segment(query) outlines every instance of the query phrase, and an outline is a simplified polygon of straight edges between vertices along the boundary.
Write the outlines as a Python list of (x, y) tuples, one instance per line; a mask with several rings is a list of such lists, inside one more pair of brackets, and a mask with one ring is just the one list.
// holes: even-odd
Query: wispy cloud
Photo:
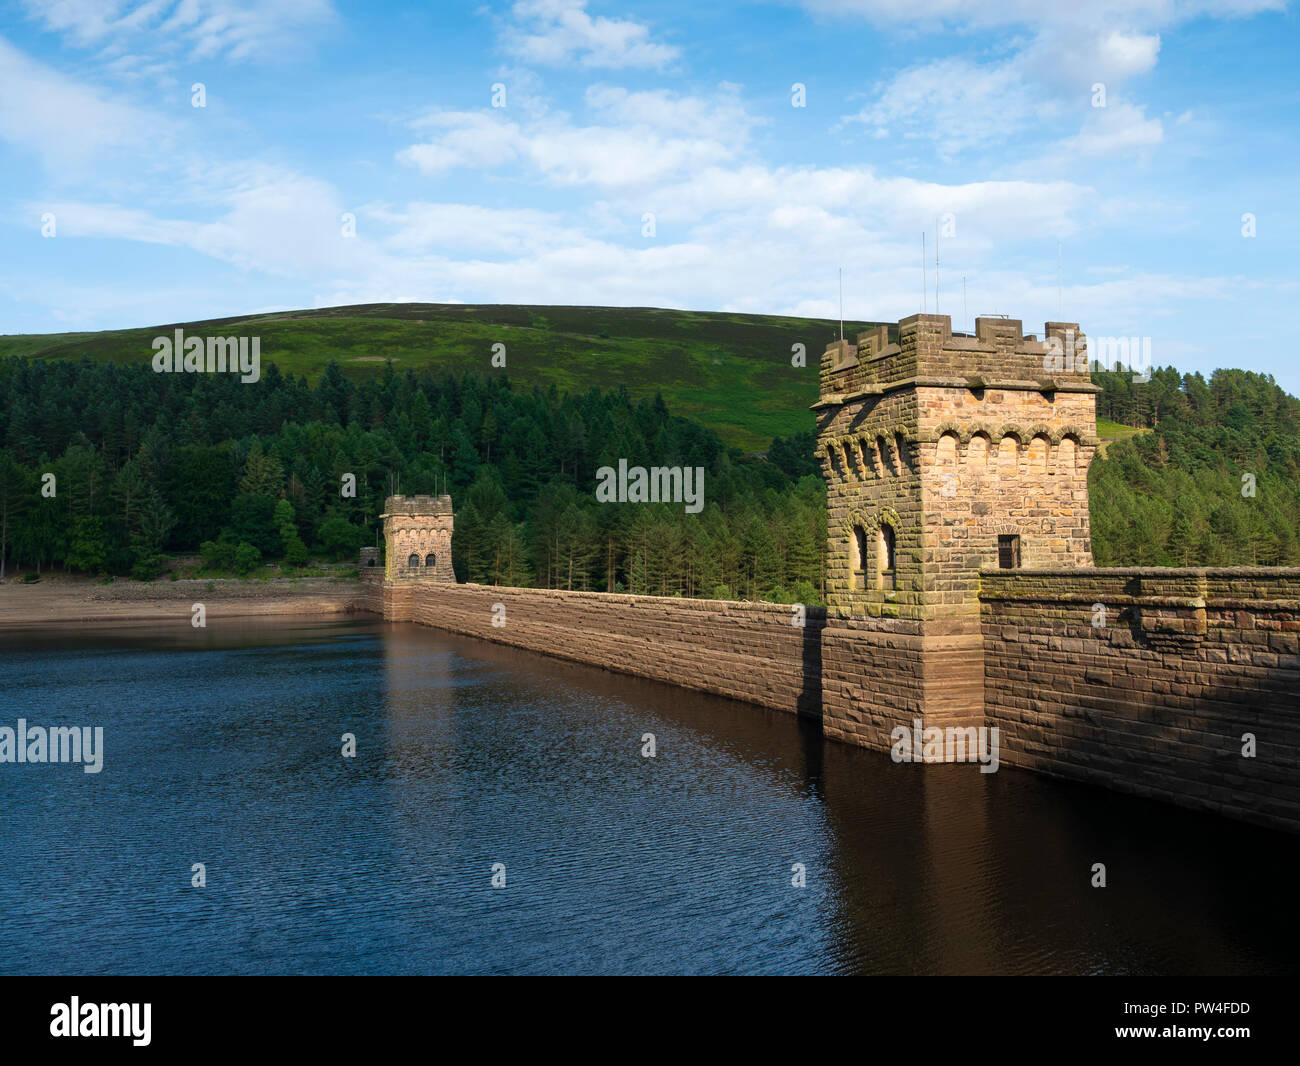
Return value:
[(30, 16), (49, 30), (60, 34), (76, 47), (101, 49), (107, 58), (133, 52), (140, 56), (178, 53), (182, 49), (188, 59), (222, 58), (233, 62), (271, 57), (300, 48), (313, 34), (335, 22), (337, 16), (329, 0), (146, 0), (137, 4), (123, 0), (23, 0)]
[(589, 88), (583, 101), (596, 121), (577, 124), (563, 112), (513, 120), (502, 109), (477, 112), (434, 111), (413, 122), (413, 129), (434, 131), (428, 139), (400, 151), (397, 158), (428, 176), (437, 176), (455, 168), (478, 167), (489, 170), (506, 165), (559, 186), (597, 186), (608, 190), (642, 188), (737, 157), (757, 120), (747, 114), (732, 86), (723, 86), (715, 98), (683, 96), (663, 90), (636, 92), (604, 85)]
[(502, 45), (507, 52), (526, 62), (554, 66), (574, 63), (589, 68), (620, 69), (630, 68), (661, 69), (675, 61), (681, 54), (677, 47), (652, 41), (649, 26), (629, 19), (588, 14), (586, 0), (520, 0), (510, 10), (514, 20), (503, 28)]
[(113, 150), (138, 151), (151, 141), (166, 137), (171, 124), (155, 114), (114, 98), (111, 94), (67, 76), (21, 52), (0, 37), (0, 138), (40, 159), (47, 173), (64, 182), (81, 177), (96, 158)]

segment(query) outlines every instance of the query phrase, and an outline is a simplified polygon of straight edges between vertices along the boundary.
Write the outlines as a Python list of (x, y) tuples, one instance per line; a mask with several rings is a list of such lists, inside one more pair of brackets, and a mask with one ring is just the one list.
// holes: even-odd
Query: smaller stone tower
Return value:
[(397, 495), (386, 498), (383, 516), (386, 554), (385, 581), (421, 581), (455, 582), (451, 554), (451, 544), (454, 520), (451, 497), (424, 495), (406, 496)]

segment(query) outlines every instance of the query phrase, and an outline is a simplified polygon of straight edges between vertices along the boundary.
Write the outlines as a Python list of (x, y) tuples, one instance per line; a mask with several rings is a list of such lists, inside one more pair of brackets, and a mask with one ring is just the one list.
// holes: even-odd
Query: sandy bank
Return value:
[(246, 580), (228, 579), (163, 581), (147, 583), (122, 580), (106, 585), (88, 581), (45, 579), (31, 584), (10, 580), (0, 583), (0, 628), (24, 628), (49, 623), (189, 619), (195, 603), (203, 603), (208, 617), (297, 615), (310, 617), (358, 611), (364, 588), (359, 580), (338, 581), (325, 578)]

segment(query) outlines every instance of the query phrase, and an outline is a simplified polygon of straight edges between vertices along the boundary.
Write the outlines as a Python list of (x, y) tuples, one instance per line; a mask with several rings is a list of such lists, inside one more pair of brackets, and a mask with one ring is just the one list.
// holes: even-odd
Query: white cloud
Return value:
[(546, 65), (563, 65), (574, 63), (591, 68), (635, 68), (662, 69), (679, 57), (680, 49), (651, 41), (648, 27), (632, 20), (588, 15), (585, 0), (520, 0), (511, 10), (519, 25), (506, 27), (502, 36), (503, 48), (524, 61)]
[(533, 165), (553, 183), (560, 185), (593, 185), (611, 189), (646, 188), (681, 173), (691, 173), (732, 156), (733, 149), (711, 138), (673, 137), (624, 127), (604, 126), (573, 127), (556, 124), (532, 134), (527, 143), (527, 154)]
[(495, 209), (472, 204), (414, 202), (399, 211), (381, 204), (366, 208), (366, 216), (384, 225), (392, 234), (384, 241), (386, 249), (399, 254), (460, 251), (476, 258), (496, 254), (514, 255), (531, 254), (576, 243), (584, 243), (585, 239), (563, 216), (534, 209)]
[(586, 105), (607, 121), (664, 132), (690, 133), (695, 136), (706, 135), (715, 140), (737, 146), (743, 143), (758, 120), (747, 112), (739, 96), (738, 86), (723, 82), (714, 97), (683, 96), (668, 90), (629, 91), (624, 88), (606, 85), (595, 85), (588, 88), (584, 97)]
[[(932, 141), (941, 160), (984, 147), (998, 152), (1029, 124), (1078, 115), (1079, 133), (1059, 143), (1088, 155), (1104, 155), (1135, 148), (1152, 148), (1164, 139), (1160, 121), (1143, 117), (1139, 106), (1121, 100), (1124, 85), (1155, 70), (1162, 44), (1159, 30), (1176, 26), (1198, 16), (1235, 17), (1285, 9), (1285, 0), (1080, 0), (1062, 5), (1023, 0), (804, 0), (804, 7), (822, 16), (857, 17), (888, 25), (949, 26), (961, 29), (1024, 28), (1032, 35), (1009, 56), (989, 60), (950, 58), (909, 67), (878, 88), (873, 99), (846, 123), (863, 125), (878, 137), (900, 133), (907, 139)], [(1088, 113), (1093, 87), (1100, 83), (1116, 113), (1105, 117)]]
[(114, 100), (96, 89), (73, 80), (31, 58), (0, 38), (0, 138), (40, 157), (47, 170), (61, 178), (70, 178), (81, 172), (95, 157), (113, 149), (136, 150), (167, 135), (171, 125), (157, 116)]
[(116, 204), (72, 200), (31, 205), (29, 213), (38, 208), (56, 213), (60, 239), (108, 238), (186, 248), (245, 269), (271, 275), (301, 277), (323, 270), (342, 270), (364, 266), (372, 253), (366, 241), (341, 236), (341, 218), (344, 208), (332, 186), (304, 175), (252, 166), (231, 167), (226, 174), (221, 213), (209, 222), (161, 217), (145, 209)]
[(907, 137), (933, 139), (940, 156), (946, 159), (992, 140), (1002, 141), (1028, 124), (1038, 111), (1033, 92), (1025, 82), (1018, 62), (981, 65), (965, 59), (949, 58), (903, 70), (882, 88), (875, 100), (847, 122), (861, 123), (878, 134), (901, 132)]
[[(1109, 32), (1096, 36), (1045, 33), (1009, 59), (983, 63), (964, 58), (947, 58), (905, 69), (879, 88), (874, 100), (844, 122), (849, 125), (860, 124), (878, 136), (901, 134), (904, 138), (931, 141), (942, 161), (981, 148), (998, 149), (1028, 128), (1075, 115), (1083, 128), (1069, 143), (1089, 155), (1105, 154), (1131, 147), (1157, 145), (1162, 139), (1159, 120), (1136, 121), (1142, 110), (1120, 99), (1123, 81), (1154, 68), (1160, 48), (1159, 36)], [(1104, 85), (1112, 114), (1091, 110), (1093, 85)]]
[[(829, 213), (843, 232), (846, 223), (859, 232), (846, 234), (846, 245), (887, 238), (901, 249), (905, 262), (913, 259), (912, 245), (923, 227), (932, 227), (937, 216), (953, 213), (964, 248), (992, 248), (1008, 237), (1039, 233), (1066, 237), (1078, 228), (1078, 216), (1094, 208), (1097, 197), (1090, 189), (1067, 181), (982, 181), (948, 185), (903, 177), (881, 177), (870, 167), (787, 167), (774, 169), (757, 164), (733, 169), (713, 168), (657, 193), (661, 219), (691, 223), (718, 214), (727, 226), (745, 234), (768, 221), (792, 218), (791, 212)], [(817, 235), (809, 233), (803, 240), (816, 244)]]
[(1146, 117), (1144, 108), (1119, 101), (1092, 111), (1077, 135), (1061, 141), (1055, 150), (1066, 155), (1078, 155), (1093, 157), (1127, 154), (1154, 147), (1163, 141), (1164, 133), (1161, 119)]
[(99, 48), (109, 55), (131, 50), (149, 54), (183, 52), (188, 59), (223, 57), (232, 61), (271, 57), (298, 49), (313, 34), (334, 22), (336, 17), (330, 0), (146, 0), (142, 3), (131, 3), (126, 0), (23, 0), (31, 17), (77, 46)]
[(755, 121), (746, 114), (731, 86), (724, 86), (716, 100), (680, 96), (663, 91), (631, 92), (616, 87), (596, 86), (587, 91), (586, 104), (603, 122), (580, 126), (562, 114), (539, 116), (520, 124), (505, 118), (502, 112), (434, 112), (412, 124), (414, 128), (438, 131), (428, 140), (399, 151), (397, 158), (433, 178), (457, 167), (495, 168), (508, 164), (526, 166), (536, 176), (555, 186), (591, 185), (611, 190), (641, 189), (739, 156)]
[(501, 118), (498, 113), (460, 112), (432, 112), (411, 125), (418, 129), (432, 128), (440, 131), (429, 141), (406, 148), (397, 154), (398, 161), (414, 166), (427, 176), (435, 176), (454, 168), (469, 167), (492, 168), (514, 160), (521, 154), (524, 138), (517, 124)]
[(1088, 24), (1127, 24), (1137, 26), (1171, 25), (1201, 16), (1222, 17), (1241, 17), (1268, 11), (1285, 11), (1285, 0), (1077, 0), (1069, 4), (1043, 3), (1039, 0), (803, 0), (803, 6), (811, 12), (823, 15), (856, 16), (884, 23), (950, 22), (982, 27), (997, 26), (1023, 26), (1034, 28)]

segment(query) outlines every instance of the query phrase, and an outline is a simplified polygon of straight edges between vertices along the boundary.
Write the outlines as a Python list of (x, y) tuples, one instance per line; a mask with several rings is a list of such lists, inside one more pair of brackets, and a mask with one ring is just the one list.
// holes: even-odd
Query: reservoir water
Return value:
[[(0, 956), (3, 972), (23, 974), (512, 973), (1296, 973), (1300, 939), (1293, 900), (1300, 869), (1300, 838), (1002, 767), (894, 765), (887, 756), (824, 741), (815, 726), (778, 713), (408, 625), (348, 619), (305, 624), (210, 621), (210, 628), (129, 626), (0, 634), (0, 724), (103, 726), (104, 770), (88, 775), (77, 765), (0, 764)], [(1107, 887), (1091, 887), (1093, 864), (1105, 863)], [(206, 886), (191, 887), (194, 863), (206, 866)], [(341, 757), (345, 733), (356, 736), (356, 757)]]

